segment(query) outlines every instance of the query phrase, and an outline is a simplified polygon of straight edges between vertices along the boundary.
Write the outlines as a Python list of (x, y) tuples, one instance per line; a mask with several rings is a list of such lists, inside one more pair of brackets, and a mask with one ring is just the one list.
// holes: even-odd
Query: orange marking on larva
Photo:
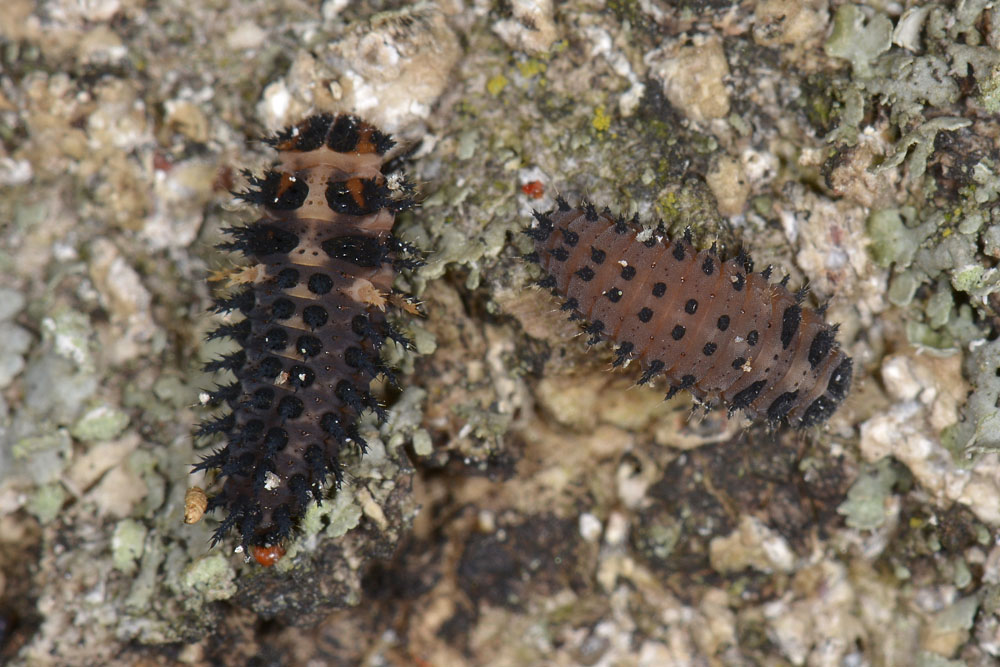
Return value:
[(357, 178), (347, 180), (346, 186), (356, 204), (357, 204), (359, 208), (364, 208), (365, 204), (362, 187), (362, 180)]
[(281, 179), (276, 190), (276, 198), (279, 198), (285, 194), (296, 182), (296, 178), (288, 173), (281, 174)]
[(359, 140), (355, 152), (359, 154), (370, 154), (376, 152), (376, 145), (372, 142), (372, 138), (374, 131), (374, 127), (367, 125), (363, 125), (359, 132)]

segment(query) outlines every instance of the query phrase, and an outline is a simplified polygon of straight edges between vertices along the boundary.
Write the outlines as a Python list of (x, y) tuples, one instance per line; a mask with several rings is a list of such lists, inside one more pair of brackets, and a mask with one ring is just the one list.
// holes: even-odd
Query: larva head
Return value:
[(325, 147), (335, 152), (359, 155), (374, 154), (382, 156), (396, 144), (389, 135), (385, 134), (370, 124), (352, 115), (324, 113), (307, 118), (298, 124), (285, 129), (267, 142), (280, 151), (309, 152)]

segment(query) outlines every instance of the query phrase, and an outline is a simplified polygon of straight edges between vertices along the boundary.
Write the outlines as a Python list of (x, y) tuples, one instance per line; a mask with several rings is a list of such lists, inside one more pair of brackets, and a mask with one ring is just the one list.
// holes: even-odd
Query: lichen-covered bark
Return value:
[[(0, 659), (20, 664), (248, 663), (541, 664), (990, 664), (1000, 657), (997, 415), (996, 268), (1000, 206), (998, 137), (1000, 17), (990, 3), (666, 2), (355, 3), (11, 1), (0, 14)], [(309, 514), (283, 560), (269, 571), (244, 563), (228, 544), (210, 551), (211, 522), (183, 525), (185, 490), (213, 480), (189, 475), (199, 392), (210, 380), (196, 368), (222, 350), (202, 342), (213, 322), (205, 277), (228, 266), (211, 248), (223, 227), (251, 218), (227, 194), (272, 157), (254, 139), (313, 110), (355, 111), (404, 141), (407, 174), (419, 185), (420, 207), (402, 215), (395, 231), (427, 252), (425, 267), (399, 278), (427, 314), (408, 325), (418, 353), (395, 351), (405, 390), (377, 389), (391, 410), (386, 427), (362, 419), (369, 454), (347, 461), (345, 487)], [(823, 303), (857, 369), (856, 387), (825, 430), (803, 433), (746, 429), (738, 416), (692, 413), (686, 396), (662, 402), (663, 388), (635, 387), (636, 369), (610, 372), (606, 349), (588, 350), (520, 259), (531, 209), (551, 207), (557, 193), (693, 232), (697, 245), (747, 246), (759, 266), (773, 263)]]

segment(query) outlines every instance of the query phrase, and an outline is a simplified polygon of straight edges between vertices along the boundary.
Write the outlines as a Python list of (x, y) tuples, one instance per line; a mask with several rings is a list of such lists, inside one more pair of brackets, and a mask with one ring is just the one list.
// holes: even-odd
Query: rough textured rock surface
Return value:
[[(11, 0), (0, 14), (0, 662), (12, 664), (595, 664), (994, 664), (1000, 655), (1000, 464), (996, 436), (1000, 230), (1000, 19), (991, 3), (665, 2), (358, 3)], [(209, 544), (211, 521), (183, 524), (185, 491), (208, 480), (188, 473), (202, 452), (191, 441), (205, 362), (226, 350), (201, 342), (217, 324), (205, 284), (223, 228), (252, 218), (228, 193), (244, 185), (240, 169), (265, 167), (270, 156), (252, 140), (315, 111), (351, 111), (367, 117), (401, 142), (420, 205), (399, 215), (396, 232), (428, 253), (426, 266), (400, 275), (396, 286), (420, 297), (427, 315), (410, 327), (416, 352), (396, 355), (403, 391), (374, 386), (389, 408), (385, 426), (361, 419), (368, 454), (346, 458), (344, 490), (307, 512), (284, 558), (268, 571)], [(855, 362), (855, 388), (822, 431), (803, 433), (750, 428), (718, 411), (694, 418), (683, 395), (664, 403), (664, 387), (633, 387), (634, 376), (607, 370), (607, 352), (590, 353), (518, 256), (531, 248), (519, 230), (560, 195), (665, 222), (672, 235), (691, 227), (695, 247), (746, 245), (759, 266), (784, 266), (841, 327), (838, 338)]]

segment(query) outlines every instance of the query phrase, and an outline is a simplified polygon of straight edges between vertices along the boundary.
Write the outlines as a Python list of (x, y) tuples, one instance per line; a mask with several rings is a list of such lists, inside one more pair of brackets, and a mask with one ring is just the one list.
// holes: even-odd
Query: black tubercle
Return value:
[(348, 235), (327, 239), (321, 243), (321, 248), (330, 258), (349, 262), (360, 267), (378, 267), (389, 260), (390, 250), (382, 240), (376, 237), (360, 235)]
[(333, 181), (328, 184), (325, 195), (328, 206), (335, 212), (350, 215), (360, 216), (372, 214), (384, 208), (397, 212), (412, 207), (412, 200), (407, 197), (396, 198), (386, 185), (373, 179), (356, 179), (349, 182), (343, 182)]
[(275, 136), (264, 141), (280, 150), (294, 150), (300, 152), (310, 152), (325, 146), (335, 152), (348, 153), (358, 150), (360, 142), (367, 137), (376, 154), (383, 155), (391, 149), (395, 144), (391, 137), (352, 115), (324, 113), (309, 117), (297, 124), (284, 129)]
[(258, 205), (281, 211), (287, 211), (296, 209), (302, 206), (308, 194), (308, 185), (303, 181), (292, 176), (274, 171), (269, 171), (262, 177), (248, 176), (248, 190), (234, 193), (237, 197), (251, 204)]
[(241, 227), (227, 227), (223, 231), (234, 238), (233, 241), (217, 244), (217, 249), (242, 252), (246, 257), (257, 258), (280, 254), (288, 254), (298, 246), (300, 238), (294, 233), (282, 228), (277, 225), (264, 222), (257, 222)]

